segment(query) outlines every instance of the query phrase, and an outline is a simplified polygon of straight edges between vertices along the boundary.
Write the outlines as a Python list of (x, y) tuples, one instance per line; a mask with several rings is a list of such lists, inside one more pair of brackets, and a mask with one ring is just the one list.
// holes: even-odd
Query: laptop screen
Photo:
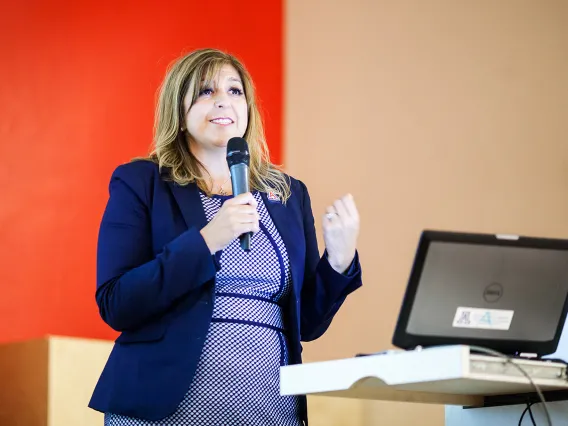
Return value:
[(397, 327), (398, 336), (392, 340), (398, 346), (406, 346), (400, 334), (406, 334), (407, 343), (417, 346), (448, 343), (481, 344), (498, 350), (502, 349), (511, 352), (515, 344), (523, 353), (528, 347), (523, 342), (532, 347), (557, 341), (566, 315), (565, 309), (568, 292), (568, 250), (553, 244), (548, 248), (541, 242), (532, 247), (523, 240), (523, 244), (508, 243), (504, 244), (493, 237), (486, 236), (486, 245), (478, 238), (472, 238), (471, 234), (453, 234), (451, 238), (444, 238), (444, 234), (428, 234), (428, 241), (423, 241), (415, 259), (414, 272), (409, 285)]

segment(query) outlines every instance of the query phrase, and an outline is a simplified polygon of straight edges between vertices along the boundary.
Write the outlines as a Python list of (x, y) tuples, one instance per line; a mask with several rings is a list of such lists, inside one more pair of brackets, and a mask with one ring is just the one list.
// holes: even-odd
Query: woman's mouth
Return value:
[(230, 118), (224, 117), (221, 117), (210, 120), (210, 122), (215, 124), (222, 125), (229, 125), (234, 123), (234, 121)]

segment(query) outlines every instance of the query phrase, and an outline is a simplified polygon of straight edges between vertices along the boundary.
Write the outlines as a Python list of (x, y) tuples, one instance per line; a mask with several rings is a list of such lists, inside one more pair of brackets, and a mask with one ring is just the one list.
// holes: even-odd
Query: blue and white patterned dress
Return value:
[[(291, 289), (291, 275), (286, 249), (268, 213), (259, 193), (254, 193), (260, 217), (260, 231), (251, 237), (251, 251), (243, 252), (237, 239), (221, 252), (217, 253), (221, 267), (216, 276), (215, 291), (215, 301), (212, 320), (193, 382), (175, 413), (159, 421), (147, 421), (109, 413), (105, 414), (105, 426), (273, 426), (301, 426), (299, 397), (282, 397), (279, 393), (279, 367), (288, 363), (288, 345), (282, 307), (286, 305)], [(201, 198), (208, 222), (214, 217), (227, 197), (217, 196), (210, 198), (201, 193)]]

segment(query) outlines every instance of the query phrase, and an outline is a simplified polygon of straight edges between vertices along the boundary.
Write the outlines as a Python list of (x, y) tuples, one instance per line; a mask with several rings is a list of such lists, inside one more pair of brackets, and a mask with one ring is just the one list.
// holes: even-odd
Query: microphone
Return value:
[[(226, 158), (230, 171), (232, 185), (233, 195), (236, 196), (250, 191), (249, 186), (249, 171), (250, 157), (247, 143), (243, 138), (237, 137), (233, 137), (228, 141)], [(250, 250), (250, 244), (251, 232), (249, 232), (239, 236), (241, 248), (246, 251)]]

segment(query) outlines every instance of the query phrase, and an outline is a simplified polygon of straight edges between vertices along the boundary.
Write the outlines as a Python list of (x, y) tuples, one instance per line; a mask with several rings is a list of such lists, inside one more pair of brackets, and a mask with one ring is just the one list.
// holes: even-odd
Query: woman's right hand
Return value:
[(200, 232), (212, 254), (227, 247), (232, 241), (244, 233), (251, 232), (255, 233), (259, 231), (259, 215), (257, 211), (257, 203), (252, 194), (249, 192), (237, 196), (226, 201), (218, 212), (208, 224)]

